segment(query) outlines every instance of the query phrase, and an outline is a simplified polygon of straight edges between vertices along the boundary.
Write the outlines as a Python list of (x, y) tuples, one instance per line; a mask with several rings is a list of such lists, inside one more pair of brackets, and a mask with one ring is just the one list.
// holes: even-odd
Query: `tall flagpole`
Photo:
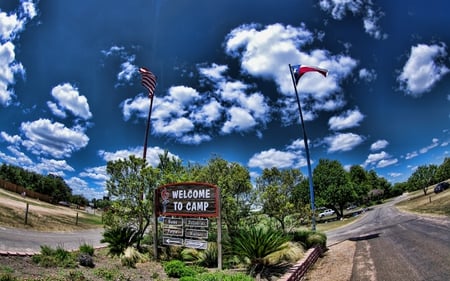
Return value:
[(289, 64), (289, 67), (293, 84), (295, 90), (296, 98), (300, 116), (301, 123), (302, 127), (305, 150), (307, 161), (308, 172), (309, 178), (310, 200), (311, 207), (312, 213), (312, 231), (316, 231), (315, 210), (315, 204), (313, 184), (310, 157), (308, 142), (305, 128), (301, 105), (296, 85), (294, 74), (293, 75), (291, 64)]
[(143, 160), (146, 161), (147, 148), (149, 129), (150, 129), (151, 117), (153, 103), (153, 99), (154, 95), (151, 95), (150, 100), (149, 110), (148, 115), (146, 127), (146, 129), (144, 141), (143, 156)]

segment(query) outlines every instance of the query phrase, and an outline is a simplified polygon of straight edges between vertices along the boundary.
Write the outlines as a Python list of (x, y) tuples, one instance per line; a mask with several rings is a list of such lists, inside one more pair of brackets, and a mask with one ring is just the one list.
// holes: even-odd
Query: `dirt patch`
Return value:
[(89, 280), (93, 281), (108, 280), (177, 280), (179, 279), (169, 278), (164, 271), (160, 263), (150, 261), (137, 264), (135, 268), (123, 266), (119, 258), (112, 258), (106, 255), (106, 249), (101, 249), (95, 251), (94, 258), (94, 268), (79, 266), (70, 269), (49, 267), (49, 268), (42, 267), (33, 262), (30, 256), (25, 257), (15, 256), (0, 256), (0, 276), (3, 274), (10, 274), (15, 277), (20, 278), (19, 280)]
[(351, 278), (353, 265), (353, 261), (354, 255), (356, 248), (356, 243), (348, 240), (329, 247), (329, 250), (324, 253), (323, 257), (318, 260), (302, 279), (304, 281), (308, 280), (335, 281), (349, 281)]

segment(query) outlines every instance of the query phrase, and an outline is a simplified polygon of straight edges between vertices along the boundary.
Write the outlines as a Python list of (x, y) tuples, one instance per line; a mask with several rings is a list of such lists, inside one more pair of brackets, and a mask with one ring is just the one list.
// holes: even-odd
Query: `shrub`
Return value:
[(18, 279), (10, 274), (11, 273), (8, 273), (0, 275), (0, 281), (17, 281)]
[(310, 230), (302, 229), (303, 230), (299, 230), (291, 232), (289, 234), (292, 238), (291, 237), (292, 241), (301, 243), (306, 249), (308, 249), (316, 245), (319, 245), (325, 248), (327, 239), (326, 235), (323, 233)]
[(183, 261), (177, 260), (173, 260), (165, 263), (163, 265), (164, 270), (169, 277), (178, 278), (190, 276), (192, 277), (197, 275), (197, 274), (206, 271), (203, 268), (195, 266), (186, 266)]
[[(213, 273), (205, 273), (195, 276), (196, 279), (194, 280), (200, 281), (254, 281), (254, 279), (250, 276), (246, 275), (242, 273), (227, 274), (223, 272), (215, 272)], [(194, 279), (180, 279), (180, 281), (190, 281)]]
[(76, 267), (76, 263), (74, 255), (61, 247), (57, 246), (56, 250), (48, 246), (44, 245), (41, 248), (41, 253), (32, 257), (32, 261), (44, 267), (57, 267), (72, 268)]
[(79, 251), (80, 253), (89, 254), (87, 255), (93, 256), (94, 254), (94, 247), (91, 245), (85, 243), (81, 245), (80, 244)]
[(107, 229), (106, 229), (103, 235), (102, 243), (108, 243), (109, 254), (113, 256), (119, 256), (124, 253), (125, 249), (137, 242), (138, 238), (137, 232), (134, 228), (127, 226), (119, 226)]

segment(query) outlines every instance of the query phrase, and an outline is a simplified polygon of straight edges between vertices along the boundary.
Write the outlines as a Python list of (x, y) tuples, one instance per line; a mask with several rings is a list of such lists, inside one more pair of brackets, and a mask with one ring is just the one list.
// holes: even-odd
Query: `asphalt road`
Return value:
[(85, 243), (94, 247), (98, 247), (102, 246), (101, 242), (103, 229), (95, 229), (76, 232), (40, 232), (28, 230), (0, 227), (0, 253), (17, 253), (28, 254), (39, 253), (42, 245), (47, 245), (53, 248), (60, 246), (67, 250), (74, 250), (79, 249), (79, 246)]
[(356, 241), (356, 246), (351, 281), (357, 281), (376, 280), (391, 281), (406, 280), (411, 281), (420, 280), (433, 281), (450, 281), (450, 218), (436, 218), (424, 217), (400, 212), (393, 206), (396, 201), (381, 205), (368, 211), (357, 221), (345, 227), (327, 233), (329, 246), (346, 240)]

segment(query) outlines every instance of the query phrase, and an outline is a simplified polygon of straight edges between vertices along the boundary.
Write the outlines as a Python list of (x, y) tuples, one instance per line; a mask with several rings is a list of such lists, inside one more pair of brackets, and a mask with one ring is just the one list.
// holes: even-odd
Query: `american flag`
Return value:
[(153, 98), (154, 93), (156, 86), (157, 77), (148, 69), (144, 67), (140, 67), (139, 70), (139, 71), (142, 77), (142, 81), (141, 84), (148, 90), (148, 94), (149, 98)]
[(299, 80), (306, 72), (310, 72), (313, 71), (318, 72), (324, 76), (326, 77), (328, 73), (328, 70), (320, 68), (313, 66), (299, 65), (295, 65), (291, 67), (294, 74), (295, 82), (297, 85)]

